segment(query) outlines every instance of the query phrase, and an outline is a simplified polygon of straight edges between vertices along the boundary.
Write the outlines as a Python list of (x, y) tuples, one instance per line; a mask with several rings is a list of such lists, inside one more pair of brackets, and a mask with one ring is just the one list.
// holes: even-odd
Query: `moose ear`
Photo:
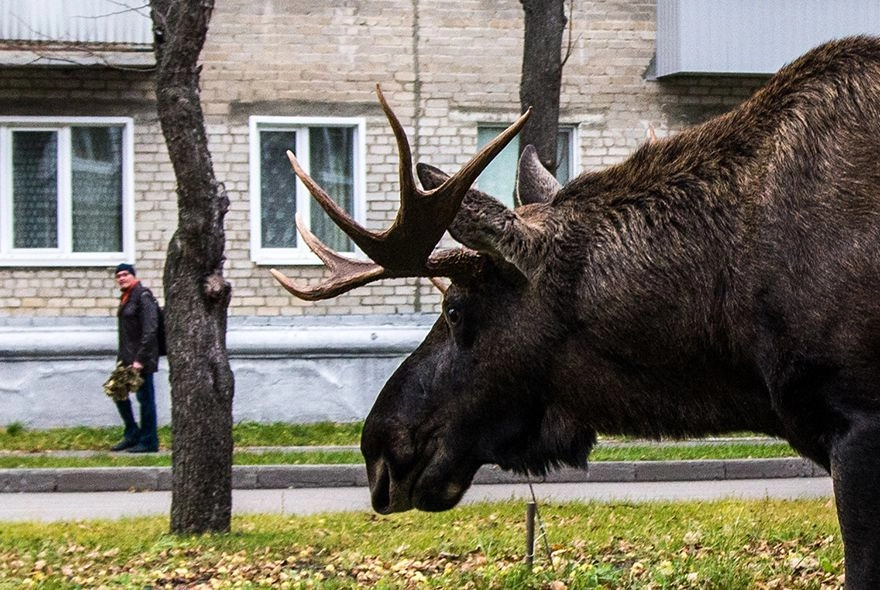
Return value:
[(416, 166), (417, 175), (422, 185), (425, 190), (431, 190), (443, 184), (450, 176), (438, 168), (422, 163), (418, 163)]
[[(460, 210), (448, 228), (450, 235), (457, 241), (469, 249), (486, 254), (498, 260), (503, 260), (522, 275), (529, 277), (534, 271), (534, 262), (531, 258), (532, 244), (535, 234), (541, 233), (538, 227), (531, 227), (515, 212), (493, 197), (475, 189), (471, 189), (464, 196)], [(419, 163), (416, 167), (418, 177), (425, 190), (431, 190), (442, 184), (449, 176), (441, 170), (428, 164)]]
[(519, 160), (516, 187), (517, 200), (522, 205), (548, 202), (562, 186), (553, 175), (541, 163), (535, 147), (529, 143), (524, 149)]

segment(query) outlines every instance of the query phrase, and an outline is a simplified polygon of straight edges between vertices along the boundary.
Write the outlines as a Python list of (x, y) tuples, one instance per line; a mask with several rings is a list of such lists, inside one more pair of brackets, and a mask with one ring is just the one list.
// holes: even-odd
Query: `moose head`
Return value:
[[(422, 189), (413, 178), (410, 147), (402, 127), (379, 89), (378, 97), (396, 137), (400, 161), (400, 207), (393, 225), (381, 234), (368, 231), (351, 219), (304, 171), (292, 153), (287, 152), (294, 170), (320, 205), (371, 260), (349, 259), (326, 247), (297, 217), (297, 225), (306, 242), (332, 272), (328, 278), (317, 286), (299, 286), (273, 268), (272, 274), (292, 294), (306, 300), (327, 299), (374, 280), (397, 277), (444, 277), (452, 281), (444, 290), (443, 312), (422, 343), (387, 381), (365, 423), (361, 447), (366, 459), (373, 506), (381, 514), (409, 509), (444, 510), (458, 503), (478, 468), (487, 462), (522, 471), (541, 473), (560, 462), (583, 465), (595, 437), (591, 430), (564, 432), (557, 419), (553, 430), (546, 429), (550, 381), (546, 352), (559, 340), (570, 300), (553, 305), (547, 291), (562, 288), (557, 277), (566, 273), (548, 265), (559, 229), (545, 217), (546, 200), (559, 185), (541, 166), (532, 147), (523, 159), (520, 200), (529, 204), (512, 211), (493, 198), (470, 188), (478, 175), (518, 132), (530, 115), (529, 110), (452, 176), (420, 163), (417, 169)], [(446, 231), (465, 247), (436, 250)]]

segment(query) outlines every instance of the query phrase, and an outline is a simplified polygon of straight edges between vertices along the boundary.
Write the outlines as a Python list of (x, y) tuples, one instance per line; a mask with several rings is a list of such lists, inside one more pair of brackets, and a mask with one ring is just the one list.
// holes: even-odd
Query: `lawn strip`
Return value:
[(541, 543), (533, 569), (523, 566), (524, 510), (521, 501), (463, 506), (444, 513), (409, 512), (385, 517), (359, 512), (307, 516), (253, 515), (233, 518), (233, 533), (176, 537), (167, 533), (167, 517), (52, 524), (6, 524), (0, 539), (0, 580), (9, 587), (74, 588), (331, 588), (542, 588), (724, 588), (730, 590), (781, 588), (797, 590), (841, 587), (842, 549), (833, 503), (827, 500), (791, 501), (762, 500), (721, 502), (544, 504), (541, 510), (551, 556), (546, 556)]
[[(786, 443), (756, 444), (729, 443), (704, 445), (599, 445), (589, 458), (591, 462), (612, 461), (653, 461), (770, 458), (790, 457), (796, 455)], [(96, 452), (92, 454), (84, 452), (0, 453), (0, 468), (66, 468), (130, 466), (171, 466), (171, 455), (166, 452), (155, 454), (136, 454)], [(364, 461), (360, 452), (351, 447), (335, 450), (322, 447), (319, 451), (300, 448), (293, 450), (274, 447), (250, 450), (241, 448), (234, 453), (233, 465), (303, 465), (326, 464), (360, 464)]]

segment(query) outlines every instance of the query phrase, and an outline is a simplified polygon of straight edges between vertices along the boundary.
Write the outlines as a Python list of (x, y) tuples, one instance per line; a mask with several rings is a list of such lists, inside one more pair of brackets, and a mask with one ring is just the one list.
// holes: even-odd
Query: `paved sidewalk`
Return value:
[[(769, 498), (798, 499), (832, 497), (830, 477), (799, 477), (794, 478), (720, 480), (701, 481), (541, 483), (532, 485), (539, 503), (583, 501), (618, 502), (709, 500), (728, 498), (756, 499)], [(63, 521), (93, 519), (116, 519), (135, 516), (166, 515), (170, 513), (171, 493), (166, 491), (146, 492), (28, 493), (0, 495), (0, 521)], [(369, 496), (366, 487), (337, 487), (333, 488), (267, 489), (233, 490), (233, 510), (234, 514), (267, 513), (296, 515), (342, 511), (370, 511)], [(532, 498), (528, 484), (475, 484), (465, 496), (463, 503)]]
[[(587, 470), (561, 469), (543, 478), (532, 478), (534, 491), (540, 502), (595, 501), (706, 500), (731, 497), (748, 498), (803, 498), (832, 496), (831, 483), (825, 472), (809, 461), (799, 458), (771, 459), (608, 462), (592, 462)], [(113, 519), (149, 515), (167, 515), (170, 511), (171, 468), (167, 467), (108, 467), (86, 468), (0, 469), (0, 521), (40, 520), (45, 521), (105, 518)], [(279, 465), (235, 466), (233, 470), (233, 512), (238, 513), (304, 514), (343, 510), (370, 510), (365, 468), (359, 465)], [(488, 465), (478, 472), (464, 502), (518, 499), (529, 499), (531, 494), (527, 478)], [(87, 452), (68, 452), (72, 455), (94, 454)], [(257, 452), (277, 449), (253, 449)]]

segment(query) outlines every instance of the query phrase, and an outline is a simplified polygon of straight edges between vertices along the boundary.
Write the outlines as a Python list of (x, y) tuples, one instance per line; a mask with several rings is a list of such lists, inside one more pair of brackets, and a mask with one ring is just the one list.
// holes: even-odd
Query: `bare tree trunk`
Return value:
[(224, 186), (215, 179), (199, 97), (199, 55), (203, 47), (214, 2), (210, 0), (150, 0), (157, 64), (157, 111), (177, 181), (178, 227), (169, 245), (164, 272), (168, 357), (171, 389), (173, 449), (171, 531), (179, 534), (229, 530), (231, 517), (232, 423), (233, 376), (226, 351), (226, 320), (231, 288), (222, 275), (225, 241), (223, 222), (229, 203)]
[(522, 110), (533, 107), (533, 113), (520, 134), (520, 153), (529, 144), (535, 145), (542, 164), (551, 172), (555, 172), (557, 165), (557, 142), (562, 72), (562, 39), (566, 24), (564, 0), (521, 0), (525, 15), (523, 58), (520, 91), (520, 99)]

